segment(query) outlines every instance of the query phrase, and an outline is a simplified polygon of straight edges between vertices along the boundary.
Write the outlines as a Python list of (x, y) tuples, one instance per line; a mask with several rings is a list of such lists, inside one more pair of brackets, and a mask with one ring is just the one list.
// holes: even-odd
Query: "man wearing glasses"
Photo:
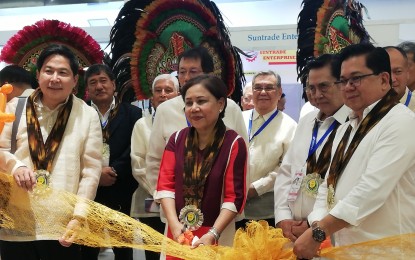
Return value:
[(295, 242), (294, 251), (297, 257), (310, 259), (316, 256), (321, 242), (328, 236), (333, 236), (336, 247), (407, 233), (411, 233), (415, 231), (415, 175), (415, 141), (412, 137), (415, 126), (415, 115), (402, 104), (398, 104), (397, 96), (391, 85), (391, 68), (388, 54), (382, 47), (375, 48), (371, 43), (347, 46), (340, 54), (341, 70), (338, 84), (341, 89), (345, 104), (352, 109), (348, 122), (338, 128), (334, 142), (332, 160), (324, 183), (321, 187), (313, 210), (307, 219), (311, 225)]
[(247, 220), (257, 220), (262, 219), (268, 221), (270, 226), (274, 226), (274, 193), (273, 191), (275, 178), (283, 157), (287, 151), (295, 132), (296, 122), (286, 114), (278, 110), (277, 105), (282, 93), (281, 82), (280, 76), (272, 71), (262, 71), (253, 76), (253, 97), (254, 109), (244, 111), (243, 114), (249, 137), (249, 177), (247, 181), (248, 195), (245, 210), (245, 220), (238, 222), (236, 227), (244, 227)]
[(299, 121), (294, 138), (284, 158), (276, 179), (274, 188), (275, 210), (275, 221), (278, 227), (282, 229), (284, 236), (294, 242), (308, 227), (306, 218), (313, 208), (319, 187), (323, 181), (330, 163), (333, 140), (338, 127), (346, 121), (350, 109), (344, 106), (340, 88), (336, 83), (337, 60), (335, 55), (325, 54), (312, 61), (307, 65), (309, 72), (307, 90), (319, 110), (308, 113)]

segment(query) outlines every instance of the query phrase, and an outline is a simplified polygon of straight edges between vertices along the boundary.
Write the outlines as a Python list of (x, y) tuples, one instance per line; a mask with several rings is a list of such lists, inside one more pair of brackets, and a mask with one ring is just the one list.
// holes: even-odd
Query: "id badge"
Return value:
[(305, 172), (306, 170), (304, 166), (302, 169), (296, 172), (289, 191), (288, 199), (286, 199), (290, 202), (294, 202), (297, 199), (301, 186), (303, 179), (305, 175)]

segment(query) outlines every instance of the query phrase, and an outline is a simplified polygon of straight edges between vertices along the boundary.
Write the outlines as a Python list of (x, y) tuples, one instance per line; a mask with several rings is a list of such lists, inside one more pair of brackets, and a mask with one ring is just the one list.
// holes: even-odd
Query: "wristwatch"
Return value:
[(321, 228), (319, 227), (318, 222), (314, 222), (311, 227), (312, 229), (312, 236), (315, 241), (321, 243), (326, 239), (326, 235), (325, 231)]

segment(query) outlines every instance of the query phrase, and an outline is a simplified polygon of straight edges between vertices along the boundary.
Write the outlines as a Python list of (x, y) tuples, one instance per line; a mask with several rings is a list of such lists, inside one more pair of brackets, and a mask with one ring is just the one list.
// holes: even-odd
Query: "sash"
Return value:
[(198, 137), (195, 127), (191, 127), (188, 135), (185, 140), (184, 159), (185, 157), (184, 166), (184, 171), (183, 175), (184, 179), (183, 184), (183, 192), (185, 205), (193, 205), (200, 209), (201, 207), (201, 201), (203, 197), (205, 183), (223, 143), (226, 130), (226, 127), (221, 118), (217, 122), (214, 130), (210, 137), (208, 144), (204, 150), (202, 156), (198, 155), (200, 154), (199, 148)]
[(375, 106), (362, 121), (353, 138), (346, 152), (345, 151), (352, 129), (352, 125), (349, 125), (338, 146), (335, 153), (329, 170), (329, 174), (327, 182), (329, 192), (327, 200), (330, 207), (334, 204), (335, 189), (338, 181), (356, 149), (366, 135), (397, 103), (395, 96), (396, 96), (395, 92), (391, 89)]
[(43, 138), (35, 107), (34, 102), (39, 95), (43, 95), (42, 94), (39, 88), (33, 94), (28, 97), (26, 109), (26, 117), (29, 149), (31, 158), (34, 166), (34, 170), (45, 170), (51, 173), (52, 164), (62, 139), (72, 109), (73, 101), (73, 95), (70, 95), (68, 101), (59, 110), (56, 121), (45, 143), (43, 142)]
[[(325, 133), (316, 144), (312, 146), (313, 141), (310, 146), (310, 150), (309, 155), (307, 159), (307, 173), (316, 173), (320, 175), (321, 179), (324, 179), (330, 163), (332, 146), (333, 142), (337, 129), (340, 124), (335, 120), (330, 126)], [(320, 144), (323, 142), (328, 135), (327, 141), (323, 147), (317, 161), (315, 152)], [(316, 121), (313, 131), (313, 136), (317, 137), (318, 126), (318, 122)], [(311, 139), (315, 140), (316, 138)]]

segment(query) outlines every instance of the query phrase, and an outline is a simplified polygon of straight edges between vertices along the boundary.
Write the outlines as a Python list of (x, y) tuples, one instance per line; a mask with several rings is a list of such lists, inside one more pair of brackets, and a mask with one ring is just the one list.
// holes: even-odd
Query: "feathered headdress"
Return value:
[[(104, 54), (99, 45), (93, 38), (82, 29), (57, 20), (48, 20), (44, 19), (39, 21), (32, 25), (26, 26), (7, 41), (1, 52), (0, 60), (10, 64), (14, 64), (22, 67), (34, 73), (36, 70), (36, 62), (42, 50), (47, 46), (53, 43), (63, 44), (70, 48), (78, 58), (80, 66), (80, 71), (82, 76), (82, 69), (96, 63), (102, 63)], [(82, 77), (79, 79), (77, 96), (81, 98), (85, 98), (85, 91)]]
[(351, 0), (302, 0), (303, 7), (298, 17), (298, 25), (297, 29), (298, 33), (297, 60), (297, 70), (298, 76), (301, 80), (308, 72), (306, 68), (307, 62), (312, 59), (326, 53), (338, 53), (342, 49), (348, 45), (370, 41), (370, 37), (363, 25), (362, 10), (366, 8), (357, 1)]
[(244, 81), (241, 59), (236, 48), (232, 46), (227, 28), (224, 24), (223, 19), (217, 7), (212, 1), (200, 0), (182, 0), (178, 1), (164, 0), (156, 0), (152, 1), (144, 0), (129, 0), (122, 8), (111, 31), (110, 39), (112, 59), (111, 66), (117, 78), (118, 91), (123, 100), (129, 100), (134, 99), (134, 93), (137, 100), (147, 99), (152, 96), (151, 86), (154, 79), (157, 75), (164, 73), (170, 73), (177, 70), (178, 56), (186, 50), (200, 45), (206, 47), (214, 60), (214, 72), (217, 76), (221, 77), (228, 87), (228, 95), (239, 102)]

